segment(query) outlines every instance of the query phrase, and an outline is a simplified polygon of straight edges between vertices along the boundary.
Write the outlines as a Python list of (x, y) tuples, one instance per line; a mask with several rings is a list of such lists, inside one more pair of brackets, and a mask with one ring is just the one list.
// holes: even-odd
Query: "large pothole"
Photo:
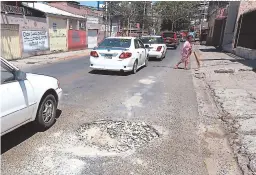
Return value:
[(77, 130), (77, 134), (80, 140), (81, 141), (90, 146), (95, 146), (99, 149), (111, 152), (124, 152), (130, 150), (132, 150), (147, 144), (152, 140), (160, 136), (157, 130), (151, 126), (150, 126), (143, 122), (138, 123), (126, 121), (117, 121), (106, 120), (102, 121), (98, 121), (90, 123), (87, 123), (83, 125)]

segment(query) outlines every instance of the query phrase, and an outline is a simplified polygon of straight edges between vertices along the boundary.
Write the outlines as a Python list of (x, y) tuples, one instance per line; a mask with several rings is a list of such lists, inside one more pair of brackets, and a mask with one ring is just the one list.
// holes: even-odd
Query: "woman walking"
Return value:
[(178, 69), (178, 67), (181, 63), (185, 63), (185, 67), (186, 71), (188, 69), (187, 67), (191, 53), (192, 53), (192, 44), (191, 46), (192, 37), (193, 36), (189, 35), (188, 34), (186, 42), (184, 44), (182, 49), (181, 56), (182, 56), (181, 59), (175, 67), (175, 69)]

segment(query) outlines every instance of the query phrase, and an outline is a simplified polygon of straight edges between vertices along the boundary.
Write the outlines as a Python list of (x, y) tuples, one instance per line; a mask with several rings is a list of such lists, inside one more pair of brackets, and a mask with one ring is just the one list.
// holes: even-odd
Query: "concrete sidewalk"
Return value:
[[(247, 60), (231, 55), (217, 51), (214, 47), (200, 46), (195, 46), (201, 62), (201, 68), (198, 70), (193, 70), (194, 77), (203, 81), (207, 84), (209, 90), (212, 95), (217, 106), (219, 106), (220, 111), (215, 111), (221, 114), (219, 117), (226, 127), (228, 134), (229, 142), (233, 150), (240, 167), (244, 174), (249, 175), (256, 174), (256, 70), (255, 72), (256, 64), (256, 60)], [(215, 115), (213, 111), (208, 115)], [(194, 62), (192, 67), (196, 67)], [(203, 91), (206, 89), (200, 89)]]
[(16, 66), (21, 69), (33, 66), (43, 65), (46, 64), (50, 64), (54, 62), (59, 62), (57, 61), (71, 59), (87, 56), (89, 56), (91, 49), (84, 49), (86, 50), (73, 51), (56, 53), (45, 55), (35, 56), (23, 59), (9, 61)]

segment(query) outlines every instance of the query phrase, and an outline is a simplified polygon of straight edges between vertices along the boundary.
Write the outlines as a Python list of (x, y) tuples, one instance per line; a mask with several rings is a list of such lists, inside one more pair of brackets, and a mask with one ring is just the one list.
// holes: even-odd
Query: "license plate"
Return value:
[(112, 55), (107, 55), (106, 53), (105, 58), (106, 59), (112, 59)]

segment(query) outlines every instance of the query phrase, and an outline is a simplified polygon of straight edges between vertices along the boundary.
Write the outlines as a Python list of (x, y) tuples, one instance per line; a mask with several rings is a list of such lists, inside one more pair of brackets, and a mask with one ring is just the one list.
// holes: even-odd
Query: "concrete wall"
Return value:
[[(238, 16), (239, 16), (247, 12), (251, 11), (256, 10), (256, 1), (241, 1), (239, 9)], [(237, 20), (238, 22), (238, 19)]]
[(235, 32), (233, 37), (233, 41), (232, 48), (234, 48), (235, 41), (236, 39), (236, 35), (238, 31), (239, 26), (238, 25), (239, 17), (240, 19), (241, 15), (247, 12), (251, 11), (256, 10), (256, 1), (241, 1), (240, 4), (237, 17), (236, 21)]
[[(238, 22), (240, 17), (244, 14), (248, 12), (255, 11), (256, 9), (256, 1), (241, 1), (238, 13), (237, 21), (235, 31), (233, 38), (233, 42), (232, 46), (235, 54), (242, 57), (249, 59), (256, 59), (256, 53), (255, 49), (251, 49), (237, 46), (235, 49), (235, 44), (236, 36), (239, 31), (239, 29), (240, 27)], [(252, 25), (254, 25), (256, 24), (252, 22)], [(248, 39), (250, 39), (249, 37)]]
[[(1, 24), (18, 24), (19, 26), (19, 33), (21, 50), (22, 54), (21, 57), (27, 57), (37, 55), (50, 53), (49, 44), (49, 38), (48, 27), (46, 18), (42, 18), (26, 16), (7, 14), (1, 14)], [(36, 39), (31, 38), (30, 43), (27, 42), (29, 40), (27, 35), (27, 39), (21, 34), (25, 33), (30, 34), (31, 31), (38, 32), (36, 31), (41, 31), (41, 34), (44, 33), (43, 35), (47, 37), (41, 40), (40, 38), (44, 37), (42, 35), (38, 36), (39, 38), (40, 42), (36, 41), (38, 38)], [(27, 40), (26, 41), (25, 45), (24, 42), (25, 38)], [(41, 43), (44, 42), (43, 44)]]
[(222, 47), (224, 51), (232, 52), (232, 44), (233, 38), (235, 31), (235, 27), (237, 19), (240, 3), (239, 1), (233, 1), (229, 3), (228, 12), (228, 16), (226, 22), (226, 26), (224, 32)]

